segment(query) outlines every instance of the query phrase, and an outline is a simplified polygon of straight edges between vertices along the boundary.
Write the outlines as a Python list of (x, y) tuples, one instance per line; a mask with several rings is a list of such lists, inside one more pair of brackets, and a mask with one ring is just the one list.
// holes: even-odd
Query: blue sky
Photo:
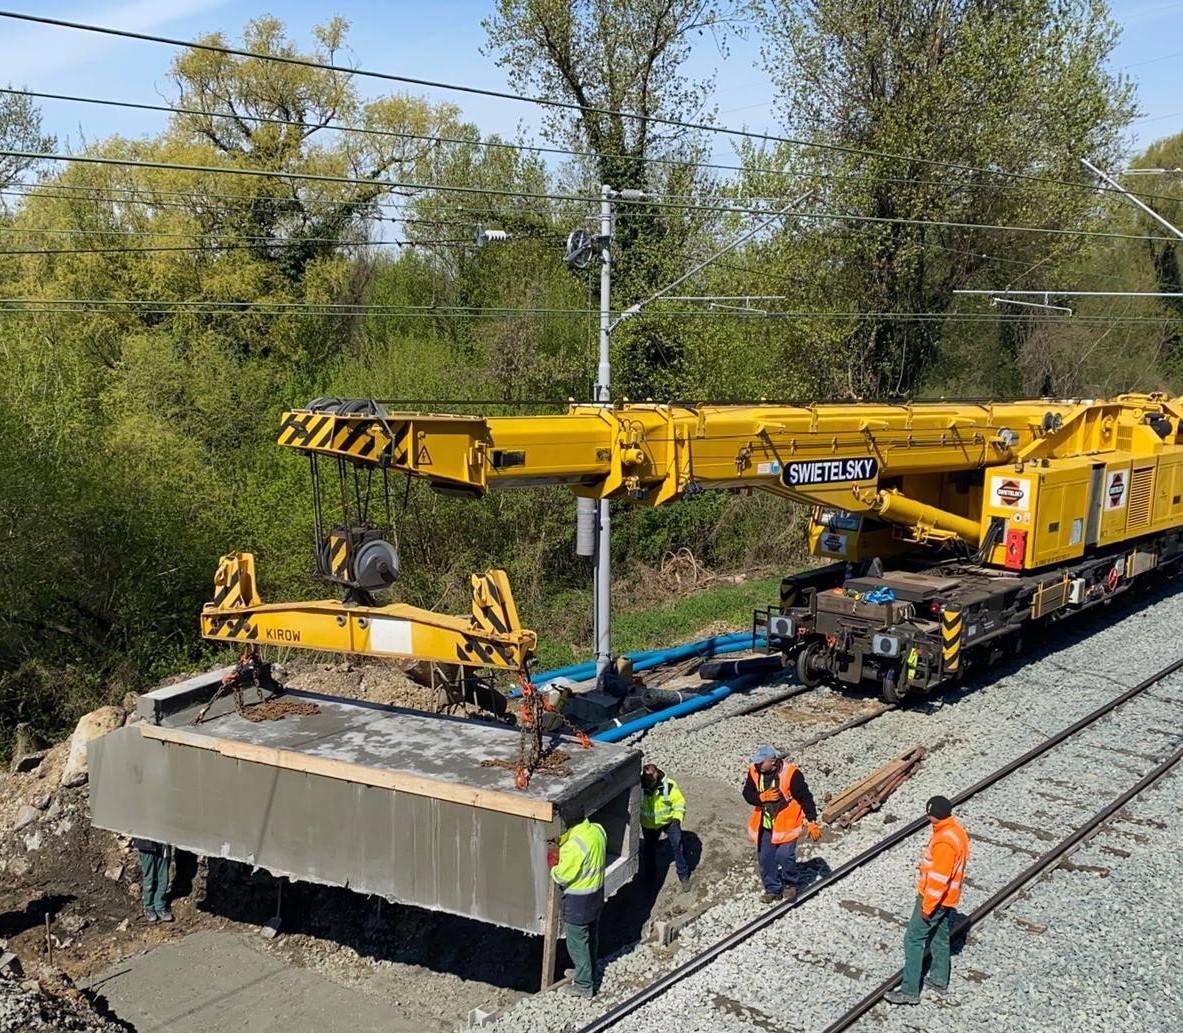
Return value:
[[(13, 0), (14, 10), (183, 38), (218, 29), (234, 37), (249, 18), (268, 11), (284, 20), (297, 40), (307, 42), (309, 27), (335, 13), (351, 20), (350, 43), (359, 66), (413, 76), (505, 90), (505, 75), (479, 52), (485, 38), (480, 23), (492, 0), (431, 0), (424, 2), (361, 0), (288, 0), (266, 4), (236, 0), (105, 0), (74, 2)], [(0, 19), (0, 79), (35, 90), (154, 102), (172, 98), (167, 66), (175, 51), (170, 47)], [(1183, 0), (1131, 0), (1114, 4), (1112, 12), (1125, 31), (1112, 63), (1136, 80), (1141, 114), (1131, 131), (1136, 148), (1183, 129)], [(771, 86), (759, 65), (757, 44), (752, 40), (732, 39), (726, 58), (706, 39), (693, 56), (694, 71), (717, 73), (715, 101), (721, 123), (758, 129), (771, 128)], [(163, 124), (164, 115), (46, 101), (42, 106), (47, 129), (74, 145), (116, 132), (132, 136), (154, 132)], [(538, 113), (528, 105), (442, 92), (437, 97), (452, 100), (486, 132), (532, 134)], [(380, 92), (381, 82), (363, 82), (363, 89)], [(725, 160), (731, 152), (722, 140), (717, 157)]]

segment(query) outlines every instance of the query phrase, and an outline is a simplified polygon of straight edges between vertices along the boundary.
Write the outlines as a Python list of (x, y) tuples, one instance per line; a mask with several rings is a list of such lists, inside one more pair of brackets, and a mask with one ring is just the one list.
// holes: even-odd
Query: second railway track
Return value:
[[(910, 900), (907, 879), (898, 874), (913, 867), (922, 844), (924, 818), (906, 824), (804, 889), (796, 901), (773, 907), (640, 990), (581, 1028), (581, 1033), (668, 1028), (676, 1021), (678, 1030), (752, 1030), (845, 1029), (872, 1006), (889, 983), (873, 987), (865, 1000), (848, 986), (874, 982), (879, 970), (859, 968), (868, 943), (884, 956), (879, 967), (892, 973), (899, 958), (899, 921)], [(1180, 676), (1183, 660), (1176, 660), (955, 795), (954, 802), (971, 832), (973, 851), (967, 897), (971, 904), (1002, 887), (1047, 853), (1048, 844), (1073, 835), (1081, 819), (1144, 778), (1178, 749), (1183, 737), (1183, 705), (1149, 691)], [(794, 959), (778, 966), (780, 978), (760, 984), (754, 996), (744, 972), (765, 969), (766, 961), (752, 963), (745, 955), (751, 951), (767, 958)], [(1096, 769), (1107, 773), (1101, 784), (1065, 778), (1082, 757), (1096, 757)], [(846, 982), (845, 993), (818, 993), (818, 971), (835, 973)], [(1155, 729), (1160, 747), (1156, 755), (1143, 741)], [(830, 910), (823, 924), (810, 912), (820, 905)], [(1112, 744), (1131, 741), (1142, 738), (1143, 750)], [(800, 1003), (807, 1000), (811, 1019), (803, 1020)], [(1065, 765), (1066, 752), (1076, 759)]]

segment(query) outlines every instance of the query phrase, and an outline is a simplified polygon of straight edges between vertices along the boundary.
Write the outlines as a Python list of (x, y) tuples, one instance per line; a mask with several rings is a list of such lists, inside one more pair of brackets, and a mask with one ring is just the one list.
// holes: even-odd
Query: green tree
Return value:
[[(867, 313), (941, 313), (949, 310), (953, 291), (987, 268), (990, 280), (1013, 282), (1025, 267), (1046, 273), (1087, 246), (1080, 240), (991, 229), (989, 225), (1027, 224), (1055, 228), (1085, 227), (1098, 211), (1091, 191), (1046, 182), (1057, 179), (1091, 187), (1080, 157), (1108, 164), (1121, 153), (1120, 133), (1132, 115), (1132, 87), (1105, 65), (1117, 39), (1117, 29), (1101, 0), (1077, 3), (1066, 0), (966, 0), (934, 6), (906, 0), (753, 0), (753, 12), (765, 36), (764, 61), (777, 87), (781, 121), (789, 132), (817, 143), (855, 149), (852, 153), (792, 145), (757, 155), (760, 163), (820, 176), (816, 207), (841, 215), (870, 217), (878, 222), (824, 223), (808, 244), (818, 273), (830, 281), (843, 306)], [(849, 331), (842, 363), (850, 393), (897, 394), (915, 392), (934, 362), (942, 329), (940, 321), (868, 316)], [(1043, 177), (1043, 183), (1007, 174)], [(937, 224), (970, 223), (969, 228)]]
[[(56, 145), (54, 137), (42, 133), (40, 111), (29, 97), (14, 93), (0, 94), (0, 149), (33, 153), (51, 152)], [(0, 157), (0, 191), (19, 181), (36, 163), (35, 159), (16, 157)]]
[[(690, 162), (706, 153), (699, 135), (651, 120), (696, 120), (707, 103), (713, 80), (689, 75), (685, 67), (694, 43), (708, 34), (722, 52), (732, 17), (730, 0), (498, 0), (493, 15), (484, 21), (490, 50), (518, 90), (569, 106), (545, 109), (543, 131), (553, 141), (590, 153), (591, 158), (574, 164), (574, 188), (597, 195), (599, 185), (669, 194), (691, 194), (708, 187), (708, 178)], [(701, 236), (703, 217), (641, 201), (619, 205), (614, 231), (614, 292), (621, 307), (643, 298), (681, 273)], [(686, 344), (679, 330), (666, 326), (660, 336), (649, 320), (624, 325), (616, 339), (616, 379), (624, 394), (666, 396), (677, 391)], [(588, 209), (581, 222), (595, 215)]]

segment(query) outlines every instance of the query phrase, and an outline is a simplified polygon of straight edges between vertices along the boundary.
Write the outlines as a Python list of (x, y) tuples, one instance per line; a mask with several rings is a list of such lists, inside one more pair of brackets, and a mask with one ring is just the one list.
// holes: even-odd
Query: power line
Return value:
[[(0, 257), (105, 254), (134, 255), (152, 253), (212, 253), (234, 250), (260, 250), (260, 244), (225, 243), (207, 245), (92, 248), (32, 249), (13, 250), (0, 248)], [(391, 245), (399, 247), (442, 246), (446, 245), (476, 247), (472, 240), (429, 239), (412, 241), (392, 239), (384, 241), (363, 241), (339, 245), (343, 247), (366, 245)], [(278, 241), (262, 246), (267, 249), (303, 247), (303, 242)]]
[[(569, 148), (422, 134), (370, 127), (345, 125), (335, 122), (322, 123), (253, 115), (238, 112), (226, 113), (188, 107), (8, 88), (0, 88), (0, 93), (50, 100), (229, 120), (312, 130), (325, 130), (436, 144), (458, 145), (590, 159), (627, 159), (635, 156), (618, 153), (600, 153)], [(645, 159), (646, 163), (763, 175), (795, 179), (811, 178), (853, 182), (876, 182), (936, 187), (949, 190), (979, 190), (1018, 189), (978, 182), (927, 180), (905, 177), (866, 176), (773, 168), (651, 156)], [(1112, 187), (1098, 188), (1085, 184), (1041, 178), (1041, 181), (1072, 188), (1114, 192)], [(1148, 199), (1174, 201), (1181, 198), (1169, 195), (1141, 194)]]
[[(28, 185), (21, 189), (0, 190), (0, 196), (26, 199), (43, 198), (86, 202), (94, 204), (107, 203), (114, 205), (140, 204), (154, 207), (179, 209), (188, 212), (192, 210), (193, 205), (177, 201), (158, 200), (159, 197), (171, 196), (188, 198), (193, 202), (200, 202), (203, 210), (241, 215), (245, 206), (236, 207), (204, 204), (207, 199), (235, 199), (247, 201), (273, 200), (283, 203), (291, 198), (269, 198), (265, 195), (202, 193), (175, 191), (157, 191), (146, 188), (113, 186), (95, 187), (57, 183), (47, 185)], [(354, 214), (358, 219), (412, 224), (423, 223), (475, 226), (473, 219), (455, 220), (374, 214), (362, 211)], [(325, 200), (323, 205), (343, 208), (359, 208), (376, 207), (380, 214), (388, 209), (410, 211), (420, 210), (412, 204), (395, 202), (337, 201)], [(148, 196), (109, 197), (98, 196), (109, 191), (117, 191)], [(74, 193), (57, 193), (56, 190), (90, 191), (90, 194)]]
[[(0, 306), (22, 306), (0, 308), (2, 314), (127, 311), (131, 314), (175, 314), (320, 315), (339, 314), (416, 315), (425, 316), (450, 315), (475, 318), (508, 315), (598, 316), (598, 310), (581, 308), (537, 307), (410, 306), (354, 303), (191, 301), (147, 299), (0, 298)], [(1183, 317), (1030, 315), (1012, 316), (988, 313), (952, 313), (879, 311), (865, 312), (738, 310), (692, 309), (688, 310), (655, 310), (637, 315), (658, 318), (730, 318), (862, 321), (951, 322), (1019, 322), (1048, 320), (1081, 324), (1120, 322), (1163, 324), (1183, 321)]]
[[(558, 194), (549, 192), (424, 183), (411, 183), (378, 179), (360, 179), (309, 173), (194, 165), (144, 160), (122, 159), (90, 155), (67, 155), (9, 150), (0, 150), (0, 155), (39, 161), (62, 161), (214, 174), (271, 178), (284, 178), (371, 187), (378, 186), (405, 189), (590, 204), (600, 202), (598, 197)], [(954, 221), (856, 215), (831, 212), (791, 211), (779, 213), (797, 219), (986, 230), (1032, 233), (1042, 235), (1147, 241), (1175, 241), (1173, 237), (1101, 231)], [(766, 217), (775, 213), (766, 208), (755, 208), (730, 205), (710, 205), (643, 199), (620, 198), (617, 203), (681, 211), (697, 211), (727, 214), (753, 214)]]
[(268, 61), (346, 75), (371, 78), (404, 84), (488, 97), (575, 112), (582, 115), (591, 114), (630, 119), (674, 128), (791, 145), (858, 156), (916, 163), (924, 165), (1036, 182), (1052, 183), (1093, 192), (1099, 190), (1096, 186), (1027, 173), (1012, 172), (935, 159), (777, 135), (620, 110), (581, 105), (577, 103), (439, 81), (397, 75), (380, 71), (324, 63), (287, 55), (262, 53), (200, 41), (193, 41), (11, 11), (0, 11), (0, 17), (57, 27), (222, 54), (249, 59)]

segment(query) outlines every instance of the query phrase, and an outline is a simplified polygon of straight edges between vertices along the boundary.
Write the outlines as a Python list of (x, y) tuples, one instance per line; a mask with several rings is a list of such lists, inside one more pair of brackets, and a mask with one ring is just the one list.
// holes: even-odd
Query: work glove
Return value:
[(773, 788), (760, 792), (759, 799), (765, 803), (774, 803), (781, 800), (781, 794), (778, 789)]
[(820, 839), (822, 836), (822, 830), (819, 824), (815, 821), (808, 822), (806, 827), (809, 838), (815, 841)]
[(557, 848), (552, 848), (547, 850), (547, 860), (548, 868), (554, 868), (559, 863), (559, 852)]

